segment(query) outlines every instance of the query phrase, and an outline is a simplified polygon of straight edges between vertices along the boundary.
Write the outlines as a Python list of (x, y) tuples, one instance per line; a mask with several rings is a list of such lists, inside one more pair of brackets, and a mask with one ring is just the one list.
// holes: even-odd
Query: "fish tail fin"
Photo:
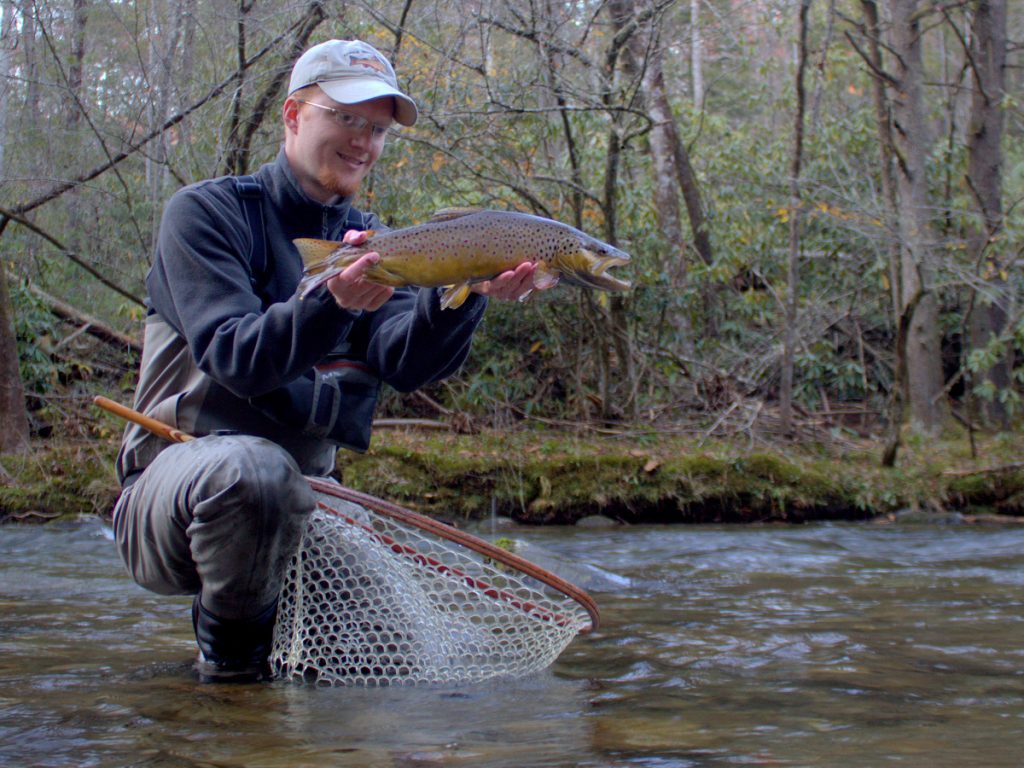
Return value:
[(307, 274), (313, 273), (324, 266), (332, 256), (344, 246), (339, 242), (309, 238), (300, 238), (293, 241), (303, 262)]

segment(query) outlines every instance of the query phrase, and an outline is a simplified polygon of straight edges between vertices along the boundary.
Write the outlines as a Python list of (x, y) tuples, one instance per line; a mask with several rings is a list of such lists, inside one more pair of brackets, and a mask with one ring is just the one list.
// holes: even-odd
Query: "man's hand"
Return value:
[[(377, 284), (364, 279), (363, 275), (369, 267), (380, 260), (380, 256), (374, 251), (365, 254), (335, 277), (327, 281), (326, 285), (340, 307), (352, 311), (373, 311), (379, 308), (390, 299), (394, 292), (394, 288)], [(352, 245), (360, 245), (368, 239), (368, 232), (350, 230), (344, 235), (343, 242)]]
[(491, 280), (476, 284), (471, 288), (474, 292), (500, 300), (516, 300), (523, 299), (534, 290), (542, 290), (553, 286), (558, 280), (535, 286), (534, 277), (537, 268), (535, 263), (525, 261), (514, 269), (502, 273)]

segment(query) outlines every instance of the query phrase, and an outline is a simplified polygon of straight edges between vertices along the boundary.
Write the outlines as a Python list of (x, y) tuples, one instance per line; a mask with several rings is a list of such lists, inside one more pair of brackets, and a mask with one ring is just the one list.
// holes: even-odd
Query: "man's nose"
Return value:
[(372, 142), (372, 137), (371, 133), (374, 126), (368, 125), (362, 129), (357, 131), (351, 131), (349, 139), (351, 145), (359, 149), (364, 150), (368, 148)]

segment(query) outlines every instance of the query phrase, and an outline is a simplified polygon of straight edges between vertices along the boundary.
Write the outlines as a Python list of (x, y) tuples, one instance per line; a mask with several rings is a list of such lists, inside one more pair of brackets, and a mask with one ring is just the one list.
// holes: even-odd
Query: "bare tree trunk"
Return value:
[(917, 300), (912, 307), (903, 307), (900, 267), (901, 253), (897, 222), (899, 209), (895, 177), (895, 153), (890, 107), (886, 95), (886, 84), (889, 80), (883, 60), (878, 8), (876, 0), (860, 0), (864, 18), (864, 32), (867, 42), (867, 51), (862, 53), (873, 75), (872, 91), (880, 158), (880, 171), (883, 219), (888, 237), (886, 246), (893, 317), (896, 330), (894, 378), (888, 406), (889, 434), (882, 462), (884, 466), (894, 466), (901, 441), (902, 427), (905, 416), (906, 373), (905, 352), (909, 316), (907, 310), (916, 308)]
[(887, 244), (890, 287), (894, 321), (898, 322), (901, 314), (902, 296), (900, 273), (900, 252), (897, 221), (898, 203), (894, 173), (894, 151), (890, 107), (886, 97), (886, 86), (877, 3), (873, 0), (861, 0), (868, 46), (866, 57), (873, 74), (873, 103), (875, 112), (881, 170), (880, 174), (886, 230), (890, 235)]
[(675, 118), (665, 89), (662, 53), (659, 30), (653, 25), (649, 25), (643, 34), (634, 34), (622, 55), (624, 73), (632, 81), (640, 81), (643, 104), (639, 106), (649, 115), (652, 125), (648, 138), (653, 174), (653, 191), (659, 229), (669, 245), (659, 266), (670, 278), (673, 288), (680, 289), (685, 286), (687, 279), (686, 248), (680, 209), (679, 180), (676, 171), (674, 146), (679, 141)]
[(565, 143), (565, 149), (569, 162), (571, 186), (571, 195), (574, 225), (578, 228), (583, 229), (584, 193), (585, 188), (576, 136), (573, 127), (567, 99), (563, 86), (561, 72), (563, 64), (564, 54), (553, 49), (548, 43), (548, 37), (554, 33), (555, 23), (555, 3), (550, 0), (545, 5), (545, 26), (544, 35), (538, 36), (537, 43), (546, 66), (546, 72), (551, 90), (554, 97)]
[(239, 137), (243, 129), (241, 125), (242, 117), (242, 103), (246, 80), (246, 72), (244, 64), (247, 58), (247, 18), (256, 0), (239, 0), (236, 22), (236, 36), (237, 78), (234, 92), (232, 96), (224, 164), (225, 174), (240, 175), (247, 173), (248, 158), (239, 145)]
[(0, 258), (0, 425), (0, 453), (14, 453), (27, 451), (29, 445), (29, 428), (23, 382), (21, 378), (19, 362), (4, 260)]
[(22, 19), (22, 33), (19, 41), (19, 45), (23, 52), (23, 63), (25, 74), (25, 105), (21, 120), (24, 124), (33, 125), (40, 116), (40, 84), (37, 39), (37, 28), (38, 22), (33, 2), (27, 2), (23, 10)]
[(674, 288), (685, 286), (687, 273), (683, 227), (681, 218), (679, 181), (676, 172), (673, 146), (678, 137), (676, 133), (674, 117), (663, 89), (660, 57), (653, 56), (648, 62), (643, 84), (646, 101), (646, 110), (652, 121), (652, 128), (648, 138), (654, 177), (654, 195), (659, 227), (670, 247), (662, 266), (671, 279)]
[[(621, 53), (628, 45), (632, 36), (636, 34), (636, 28), (628, 25), (634, 14), (634, 8), (622, 0), (612, 0), (608, 8), (616, 34), (606, 54), (606, 66), (603, 98), (611, 116), (606, 153), (606, 168), (602, 207), (605, 217), (606, 238), (611, 245), (618, 243), (617, 222), (619, 175), (622, 159), (622, 154), (619, 113), (611, 108), (616, 79), (616, 71)], [(609, 319), (608, 326), (622, 375), (622, 390), (627, 395), (621, 403), (627, 417), (634, 421), (638, 416), (637, 387), (637, 377), (632, 340), (630, 336), (626, 301), (621, 297), (615, 296), (609, 300)], [(603, 415), (606, 419), (611, 417), (610, 392), (603, 394)]]
[[(620, 377), (621, 390), (626, 396), (619, 399), (619, 404), (623, 409), (627, 418), (635, 421), (638, 416), (638, 405), (635, 395), (638, 390), (636, 384), (636, 372), (632, 341), (630, 337), (626, 303), (620, 296), (612, 296), (609, 302), (605, 325), (608, 329), (611, 343), (615, 350), (619, 369), (623, 373)], [(617, 245), (618, 176), (621, 165), (621, 150), (619, 130), (614, 117), (609, 131), (604, 192), (602, 206), (605, 216), (605, 236), (610, 245)], [(606, 341), (598, 339), (601, 346), (600, 358), (603, 362), (602, 383), (602, 416), (606, 421), (613, 418), (612, 406), (610, 350)]]
[[(679, 141), (675, 120), (664, 86), (660, 47), (652, 46), (643, 81), (647, 112), (654, 124), (648, 138), (652, 163), (654, 195), (658, 223), (662, 234), (669, 245), (662, 267), (669, 280), (673, 291), (684, 291), (689, 281), (688, 257), (680, 210), (680, 186), (674, 148)], [(689, 313), (683, 312), (677, 316), (677, 338), (685, 356), (692, 357), (694, 350), (694, 333)]]
[[(14, 20), (16, 10), (12, 0), (0, 0), (0, 97), (6, 105), (12, 100), (11, 87), (12, 83), (11, 76), (14, 66), (14, 52), (17, 44)], [(4, 163), (9, 112), (7, 109), (0, 109), (0, 179), (4, 179), (4, 174), (6, 167)]]
[[(658, 16), (653, 14), (645, 41), (635, 34), (624, 56), (624, 69), (634, 76), (640, 76), (645, 109), (652, 122), (649, 143), (654, 175), (654, 197), (661, 231), (672, 247), (662, 266), (670, 278), (674, 289), (682, 290), (688, 283), (688, 259), (680, 213), (679, 196), (683, 197), (692, 234), (693, 250), (701, 261), (709, 265), (713, 262), (713, 251), (700, 186), (672, 109), (664, 74), (664, 50), (660, 43), (660, 31), (657, 25)], [(705, 335), (715, 336), (715, 327), (711, 310), (712, 296), (706, 291), (703, 296), (704, 310), (702, 314), (707, 320)], [(691, 354), (693, 332), (688, 318), (683, 317), (681, 330), (684, 346), (689, 348), (687, 355)], [(638, 11), (635, 3), (633, 13)]]
[(798, 57), (795, 86), (796, 102), (794, 125), (794, 142), (789, 185), (790, 191), (789, 249), (787, 267), (787, 285), (785, 303), (785, 326), (780, 391), (780, 417), (782, 431), (787, 434), (792, 434), (792, 414), (794, 363), (798, 301), (798, 285), (801, 226), (803, 205), (801, 196), (800, 177), (802, 169), (805, 115), (805, 76), (808, 54), (807, 46), (808, 18), (811, 0), (801, 0), (798, 27), (799, 32)]
[(71, 51), (68, 68), (68, 90), (69, 94), (65, 114), (66, 124), (69, 129), (73, 130), (80, 124), (82, 116), (81, 106), (84, 102), (82, 91), (84, 83), (84, 63), (86, 52), (86, 30), (88, 14), (88, 0), (73, 0), (73, 25), (71, 39)]
[[(84, 78), (84, 67), (87, 43), (88, 0), (73, 0), (72, 26), (70, 39), (71, 47), (67, 68), (67, 82), (68, 92), (65, 101), (65, 125), (67, 129), (67, 140), (65, 146), (74, 150), (81, 147), (78, 131), (83, 122), (83, 111), (86, 101), (83, 96)], [(82, 240), (82, 204), (77, 189), (71, 189), (66, 199), (67, 210), (66, 235), (69, 249), (80, 253)]]
[(902, 440), (902, 425), (906, 408), (905, 395), (908, 389), (906, 385), (908, 375), (906, 350), (909, 331), (913, 315), (923, 294), (919, 291), (909, 299), (897, 320), (894, 350), (895, 355), (894, 370), (894, 385), (890, 407), (890, 427), (881, 463), (883, 467), (890, 468), (894, 466)]
[[(968, 236), (970, 254), (988, 279), (989, 296), (975, 296), (969, 321), (971, 349), (983, 348), (1003, 334), (1009, 312), (1006, 273), (1006, 257), (1001, 248), (1000, 235), (1003, 223), (1002, 200), (1002, 141), (1004, 121), (1002, 102), (1005, 95), (1005, 74), (1007, 41), (1005, 0), (973, 0), (974, 15), (970, 57), (973, 69), (973, 89), (970, 126), (968, 133), (968, 170), (967, 181), (977, 207), (978, 222)], [(980, 372), (978, 383), (987, 382), (996, 393), (1012, 386), (1012, 345), (1004, 345), (1006, 351), (994, 365)], [(1006, 430), (1009, 426), (1009, 416), (1001, 400), (996, 397), (987, 402), (983, 413), (990, 424)]]
[[(196, 23), (195, 0), (182, 0), (179, 4), (169, 0), (153, 0), (149, 8), (149, 31), (148, 72), (150, 85), (147, 108), (148, 126), (151, 131), (164, 123), (178, 103), (174, 74), (178, 71), (188, 71), (193, 57), (194, 32)], [(151, 248), (155, 246), (168, 172), (168, 135), (164, 133), (154, 140), (145, 160), (145, 168), (151, 214), (150, 222)]]
[[(8, 289), (4, 259), (0, 256), (0, 426), (0, 453), (25, 452), (29, 446), (29, 429), (23, 383), (21, 378), (10, 296)], [(15, 11), (14, 3), (5, 0), (0, 7), (0, 103), (7, 104), (11, 101), (10, 87), (13, 68), (12, 57), (16, 42)], [(5, 151), (7, 135), (7, 109), (0, 110), (0, 179), (5, 178)]]
[(700, 20), (700, 0), (690, 0), (691, 20), (691, 70), (693, 106), (697, 109), (702, 109), (704, 101), (703, 54), (703, 44)]
[(899, 163), (897, 178), (900, 205), (901, 265), (902, 304), (905, 308), (913, 296), (921, 294), (908, 330), (906, 354), (907, 372), (907, 396), (912, 426), (920, 431), (935, 433), (942, 427), (948, 415), (948, 407), (944, 398), (940, 342), (938, 302), (933, 291), (935, 236), (931, 226), (927, 176), (927, 163), (929, 142), (922, 92), (924, 77), (921, 35), (917, 0), (890, 0), (892, 12), (891, 47), (895, 61), (893, 94), (894, 134)]

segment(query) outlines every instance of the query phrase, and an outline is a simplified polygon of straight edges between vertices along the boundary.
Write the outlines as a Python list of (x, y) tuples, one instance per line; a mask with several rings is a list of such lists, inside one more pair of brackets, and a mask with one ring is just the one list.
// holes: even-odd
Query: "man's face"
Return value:
[[(289, 162), (304, 192), (321, 203), (332, 203), (339, 197), (348, 197), (354, 195), (380, 155), (386, 139), (381, 129), (391, 125), (394, 111), (393, 99), (388, 97), (350, 105), (343, 105), (333, 101), (318, 87), (297, 92), (286, 100), (283, 110), (286, 130), (285, 149)], [(354, 129), (350, 124), (368, 121), (362, 128)]]

